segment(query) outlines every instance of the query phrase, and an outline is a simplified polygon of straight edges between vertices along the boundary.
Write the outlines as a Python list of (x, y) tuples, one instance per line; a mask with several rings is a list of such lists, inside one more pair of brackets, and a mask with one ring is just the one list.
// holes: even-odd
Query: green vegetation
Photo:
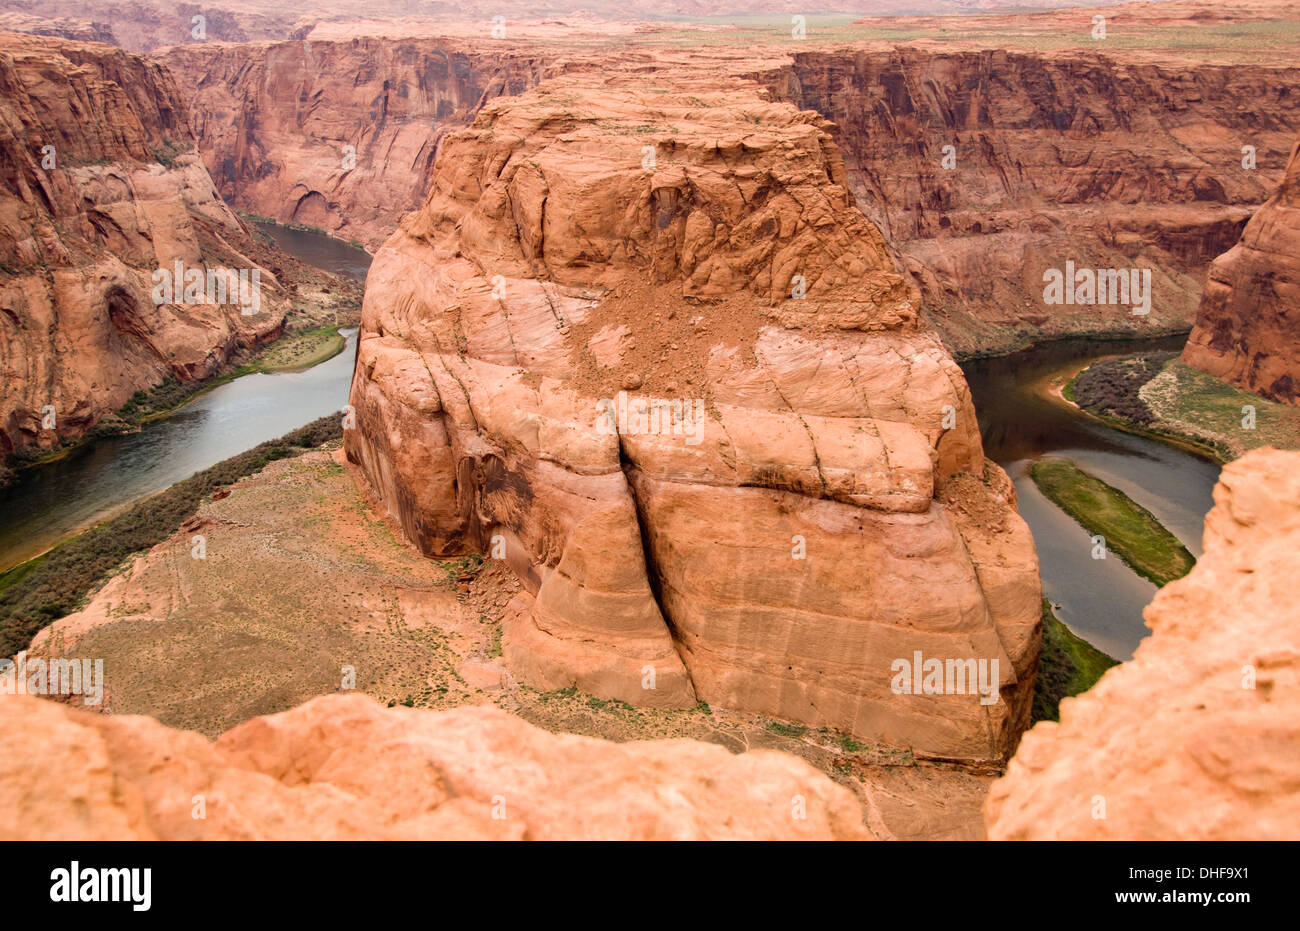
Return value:
[(1029, 474), (1041, 492), (1092, 534), (1103, 536), (1107, 549), (1117, 555), (1138, 574), (1161, 586), (1186, 574), (1195, 563), (1193, 556), (1151, 513), (1120, 491), (1081, 470), (1067, 460), (1050, 458), (1034, 463)]
[(169, 170), (175, 167), (177, 158), (184, 150), (170, 140), (165, 140), (162, 144), (152, 147), (150, 151), (156, 161)]
[(1117, 660), (1103, 653), (1071, 632), (1054, 614), (1048, 601), (1044, 598), (1042, 610), (1043, 623), (1042, 650), (1039, 660), (1032, 713), (1032, 721), (1059, 720), (1059, 703), (1065, 697), (1074, 696), (1091, 688), (1108, 668), (1118, 664)]
[(63, 543), (43, 555), (0, 574), (0, 657), (25, 649), (32, 637), (49, 623), (80, 608), (90, 594), (129, 557), (167, 539), (197, 509), (202, 500), (219, 487), (229, 485), (279, 459), (287, 458), (341, 437), (339, 417), (331, 415), (219, 463), (139, 503), (125, 513)]
[(1149, 426), (1157, 419), (1140, 394), (1141, 389), (1162, 371), (1166, 363), (1176, 356), (1174, 352), (1140, 354), (1101, 360), (1089, 366), (1073, 378), (1063, 391), (1065, 398), (1093, 413), (1115, 416), (1141, 426)]
[[(1300, 448), (1300, 408), (1268, 400), (1174, 359), (1144, 388), (1143, 395), (1157, 417), (1156, 428), (1216, 449), (1221, 460), (1234, 458), (1251, 449), (1267, 446), (1289, 449)], [(1253, 426), (1247, 426), (1251, 421), (1247, 409), (1253, 412)]]
[(1174, 353), (1156, 353), (1116, 357), (1097, 361), (1074, 377), (1062, 392), (1066, 399), (1115, 428), (1183, 447), (1222, 464), (1251, 449), (1269, 446), (1287, 449), (1300, 449), (1300, 409), (1264, 398), (1183, 363)]
[[(289, 230), (320, 235), (344, 243), (362, 251), (367, 251), (365, 245), (358, 240), (346, 239), (320, 227), (298, 222), (282, 222), (272, 218), (244, 211), (237, 211), (237, 215), (244, 221), (254, 224), (267, 225)], [(256, 228), (252, 231), (257, 239), (266, 244), (278, 246), (278, 241), (271, 234), (260, 228)]]
[(331, 358), (343, 351), (346, 340), (339, 332), (339, 326), (323, 326), (287, 336), (268, 347), (255, 361), (245, 368), (260, 372), (299, 371), (312, 367)]
[(868, 745), (859, 742), (847, 735), (838, 735), (837, 740), (842, 750), (847, 753), (862, 753), (868, 749)]
[(774, 720), (768, 720), (765, 725), (769, 732), (785, 737), (801, 737), (807, 732), (808, 728), (802, 725)]

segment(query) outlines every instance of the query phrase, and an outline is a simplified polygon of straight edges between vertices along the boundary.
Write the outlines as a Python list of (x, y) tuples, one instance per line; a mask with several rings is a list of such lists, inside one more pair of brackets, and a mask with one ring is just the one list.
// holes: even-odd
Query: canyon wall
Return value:
[(1246, 226), (1239, 242), (1212, 263), (1193, 330), (1182, 357), (1189, 364), (1270, 399), (1300, 404), (1300, 141), (1292, 151), (1282, 183)]
[(1060, 702), (1060, 723), (1041, 722), (1026, 734), (1005, 775), (993, 785), (984, 808), (991, 840), (1296, 840), (1300, 835), (1300, 612), (1294, 597), (1296, 548), (1300, 545), (1300, 453), (1261, 449), (1225, 466), (1205, 525), (1204, 554), (1189, 575), (1162, 588), (1144, 614), (1152, 633), (1138, 648), (1132, 660), (1109, 670), (1089, 692)]
[[(918, 314), (918, 294), (900, 275), (880, 233), (854, 208), (830, 126), (817, 114), (769, 101), (763, 87), (715, 67), (665, 68), (651, 77), (634, 64), (550, 79), (531, 91), (485, 104), (473, 125), (442, 140), (428, 200), (378, 252), (368, 277), (346, 449), (376, 500), (410, 540), (431, 556), (481, 552), (508, 562), (525, 584), (505, 624), (504, 657), (513, 674), (539, 689), (570, 687), (638, 705), (681, 707), (697, 702), (768, 714), (947, 759), (1003, 758), (1027, 723), (1039, 642), (1040, 591), (1033, 545), (1004, 473), (984, 458), (970, 394), (959, 369)], [(958, 691), (922, 687), (922, 670), (936, 661), (971, 677)], [(976, 692), (976, 667), (991, 677), (983, 700)]]
[(219, 191), (236, 208), (283, 222), (310, 225), (374, 249), (392, 233), (402, 216), (418, 207), (428, 189), (437, 144), (447, 129), (467, 125), (483, 102), (501, 94), (517, 94), (538, 81), (546, 59), (515, 49), (502, 55), (481, 43), (439, 39), (397, 40), (362, 36), (356, 39), (245, 45), (183, 45), (159, 53), (179, 82), (192, 106), (194, 130)]
[[(1300, 68), (1274, 62), (1200, 63), (1194, 72), (1167, 50), (1142, 53), (980, 48), (965, 40), (946, 50), (919, 43), (835, 42), (803, 52), (765, 38), (752, 74), (778, 98), (831, 119), (857, 205), (879, 227), (920, 291), (924, 314), (958, 356), (1005, 350), (1045, 336), (1172, 332), (1191, 327), (1209, 262), (1236, 241), (1252, 211), (1269, 196), (1281, 173), (1300, 107), (1290, 89), (1300, 81)], [(237, 46), (183, 45), (160, 53), (193, 102), (193, 126), (221, 194), (242, 210), (322, 228), (374, 249), (424, 197), (437, 144), (447, 130), (466, 126), (486, 99), (520, 93), (548, 75), (605, 66), (611, 56), (592, 49), (590, 34), (491, 44), (449, 28), (445, 38), (402, 39), (375, 35)], [(1046, 303), (1044, 272), (1074, 268), (1150, 270), (1149, 306)], [(632, 46), (622, 60), (640, 60), (649, 75), (674, 54)], [(1253, 146), (1258, 168), (1244, 169), (1242, 146)], [(932, 31), (956, 22), (920, 20)]]
[[(858, 840), (868, 838), (854, 795), (794, 756), (766, 749), (739, 754), (697, 740), (614, 742), (546, 732), (495, 708), (471, 707), (441, 712), (382, 707), (356, 693), (318, 698), (286, 713), (249, 720), (212, 742), (193, 732), (173, 730), (148, 717), (96, 715), (27, 696), (0, 697), (0, 801), (7, 815), (0, 830), (3, 840), (760, 840)], [(203, 817), (194, 817), (196, 798), (202, 798)]]
[(21, 32), (86, 42), (117, 43), (110, 27), (105, 23), (67, 17), (45, 18), (18, 12), (0, 12), (0, 31)]
[[(830, 49), (792, 55), (792, 64), (763, 76), (776, 95), (835, 121), (851, 188), (861, 209), (884, 233), (921, 289), (926, 315), (958, 355), (1005, 349), (1041, 336), (1168, 331), (1191, 327), (1207, 263), (1237, 239), (1246, 220), (1275, 184), (1300, 116), (1300, 98), (1290, 91), (1300, 82), (1300, 69), (1281, 65), (1200, 63), (1191, 71), (1182, 58), (1073, 50), (1042, 52), (990, 49), (878, 48)], [(1044, 271), (1064, 268), (1067, 259), (1080, 269), (1152, 269), (1150, 313), (1134, 314), (1132, 305), (1048, 305), (1044, 299)], [(1255, 147), (1258, 170), (1243, 168), (1244, 145)]]
[[(185, 382), (215, 373), (234, 352), (278, 334), (288, 305), (286, 288), (253, 257), (266, 255), (217, 195), (196, 150), (184, 102), (163, 66), (112, 48), (8, 33), (0, 35), (0, 352), (0, 454), (35, 443), (46, 447), (87, 430), (104, 414), (118, 410), (135, 392), (171, 377)], [(228, 286), (223, 303), (190, 301), (181, 292), (155, 294), (157, 268), (173, 272), (178, 261), (184, 270), (243, 269), (252, 296), (252, 269), (258, 269), (261, 302), (238, 303), (237, 288)]]

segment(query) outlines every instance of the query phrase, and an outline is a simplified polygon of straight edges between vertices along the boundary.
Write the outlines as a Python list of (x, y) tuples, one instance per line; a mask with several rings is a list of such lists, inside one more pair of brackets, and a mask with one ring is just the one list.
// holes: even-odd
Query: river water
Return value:
[[(1045, 593), (1072, 630), (1116, 658), (1127, 659), (1147, 631), (1141, 615), (1156, 589), (1113, 556), (1092, 560), (1090, 534), (1042, 496), (1027, 475), (1028, 465), (1045, 454), (1064, 457), (1124, 492), (1151, 511), (1199, 557), (1202, 525), (1220, 467), (1186, 451), (1111, 429), (1084, 416), (1046, 392), (1092, 360), (1113, 354), (1182, 347), (1183, 338), (1114, 342), (1071, 340), (1048, 343), (1013, 355), (963, 364), (973, 394), (987, 455), (1007, 469), (1018, 490), (1020, 511), (1032, 530), (1038, 550)], [(246, 375), (197, 398), (170, 417), (129, 436), (108, 438), (80, 447), (61, 460), (25, 470), (0, 497), (0, 571), (44, 551), (58, 541), (195, 472), (342, 407), (346, 402), (355, 353), (355, 331), (349, 329), (345, 352), (305, 372)], [(362, 278), (370, 260), (363, 251), (325, 235), (257, 223), (286, 251), (317, 267)]]
[[(21, 470), (14, 482), (0, 494), (0, 571), (40, 554), (63, 539), (109, 517), (137, 501), (218, 462), (345, 406), (355, 359), (356, 329), (345, 327), (346, 345), (340, 354), (305, 371), (245, 375), (194, 399), (169, 417), (145, 426), (139, 433), (101, 439), (76, 448), (60, 460)], [(286, 250), (321, 268), (363, 278), (370, 259), (364, 251), (325, 235), (263, 226)]]
[(1039, 557), (1045, 596), (1058, 606), (1057, 615), (1077, 634), (1118, 659), (1128, 659), (1147, 631), (1141, 615), (1157, 589), (1111, 554), (1102, 560), (1093, 560), (1090, 534), (1042, 495), (1028, 476), (1028, 467), (1037, 459), (1048, 455), (1071, 459), (1081, 468), (1122, 491), (1151, 512), (1199, 558), (1203, 520), (1212, 503), (1212, 491), (1221, 467), (1170, 445), (1114, 430), (1081, 414), (1049, 392), (1091, 361), (1110, 355), (1144, 351), (1180, 349), (1186, 338), (1181, 337), (1113, 342), (1070, 340), (1048, 343), (1013, 355), (969, 362), (962, 366), (972, 390), (986, 453), (1006, 469), (1017, 487), (1020, 512), (1032, 530)]

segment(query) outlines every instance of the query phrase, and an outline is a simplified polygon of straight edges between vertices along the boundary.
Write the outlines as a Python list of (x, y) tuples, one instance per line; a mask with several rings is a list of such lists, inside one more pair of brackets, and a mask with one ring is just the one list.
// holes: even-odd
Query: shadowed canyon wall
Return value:
[[(876, 51), (833, 50), (794, 55), (792, 65), (765, 78), (777, 95), (836, 121), (851, 188), (861, 209), (880, 227), (921, 289), (926, 313), (952, 350), (962, 355), (1007, 348), (1036, 337), (1084, 333), (1167, 331), (1190, 327), (1208, 263), (1237, 238), (1244, 223), (1276, 182), (1300, 117), (1300, 68), (1201, 64), (1191, 72), (1182, 61), (1126, 61), (1113, 54), (992, 50), (944, 51), (905, 48)], [(1043, 273), (1070, 260), (1080, 269), (1152, 268), (1150, 314), (1134, 315), (1130, 306), (1066, 306), (1045, 304)], [(1244, 145), (1255, 147), (1258, 170), (1243, 168)]]
[[(968, 389), (958, 368), (918, 313), (918, 294), (899, 273), (880, 233), (854, 208), (829, 124), (815, 113), (771, 102), (753, 81), (689, 69), (662, 71), (653, 82), (631, 67), (555, 78), (522, 95), (491, 101), (471, 127), (443, 139), (428, 200), (377, 253), (367, 284), (346, 448), (379, 504), (426, 554), (482, 552), (508, 561), (526, 585), (506, 622), (503, 650), (512, 673), (540, 689), (569, 687), (640, 705), (687, 707), (697, 701), (804, 722), (940, 757), (988, 760), (1006, 755), (1027, 722), (1038, 648), (1039, 584), (1032, 542), (1004, 473), (984, 458)], [(894, 664), (970, 660), (970, 684), (959, 694), (916, 689)], [(646, 399), (678, 399), (678, 414), (649, 425)], [(977, 664), (995, 679), (984, 702), (974, 691)]]
[[(185, 382), (212, 374), (236, 351), (270, 338), (280, 331), (287, 305), (285, 288), (255, 257), (266, 254), (218, 196), (196, 150), (185, 104), (165, 67), (111, 47), (0, 33), (0, 351), (0, 454), (34, 443), (51, 446), (64, 437), (80, 435), (104, 414), (118, 410), (136, 391), (172, 377)], [(225, 268), (244, 271), (259, 270), (260, 306), (255, 314), (227, 293), (224, 303), (184, 301), (179, 291), (155, 304), (155, 270), (173, 271), (177, 262), (185, 269)]]
[(1300, 402), (1300, 142), (1292, 151), (1282, 183), (1248, 223), (1239, 242), (1212, 263), (1196, 319), (1196, 324), (1182, 357), (1189, 364), (1269, 398), (1295, 404)]
[(545, 61), (517, 51), (502, 55), (479, 43), (434, 39), (397, 40), (363, 36), (357, 39), (230, 46), (181, 45), (160, 53), (193, 105), (193, 127), (218, 190), (237, 208), (282, 222), (306, 224), (375, 249), (396, 227), (402, 216), (418, 207), (428, 189), (437, 144), (447, 129), (467, 125), (483, 102), (501, 94), (516, 94), (537, 83)]

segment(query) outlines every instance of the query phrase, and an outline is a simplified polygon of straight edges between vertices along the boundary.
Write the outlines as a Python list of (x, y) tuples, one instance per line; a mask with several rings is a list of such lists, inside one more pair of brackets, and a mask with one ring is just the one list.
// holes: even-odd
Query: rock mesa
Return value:
[[(918, 295), (899, 274), (879, 233), (853, 205), (829, 124), (817, 114), (775, 102), (753, 81), (672, 70), (649, 82), (640, 74), (557, 77), (522, 95), (488, 102), (471, 127), (443, 139), (428, 200), (378, 252), (368, 278), (346, 449), (371, 492), (410, 539), (431, 556), (481, 551), (508, 561), (526, 585), (506, 623), (503, 652), (513, 673), (540, 689), (576, 686), (597, 695), (655, 707), (710, 704), (791, 719), (950, 759), (1003, 757), (1026, 724), (1038, 649), (1039, 586), (1033, 546), (1004, 473), (984, 459), (970, 395), (960, 371), (918, 314)], [(998, 673), (991, 704), (972, 694), (897, 694), (891, 665), (916, 654), (944, 661), (985, 662)], [(679, 413), (649, 419), (649, 406), (674, 399)]]

